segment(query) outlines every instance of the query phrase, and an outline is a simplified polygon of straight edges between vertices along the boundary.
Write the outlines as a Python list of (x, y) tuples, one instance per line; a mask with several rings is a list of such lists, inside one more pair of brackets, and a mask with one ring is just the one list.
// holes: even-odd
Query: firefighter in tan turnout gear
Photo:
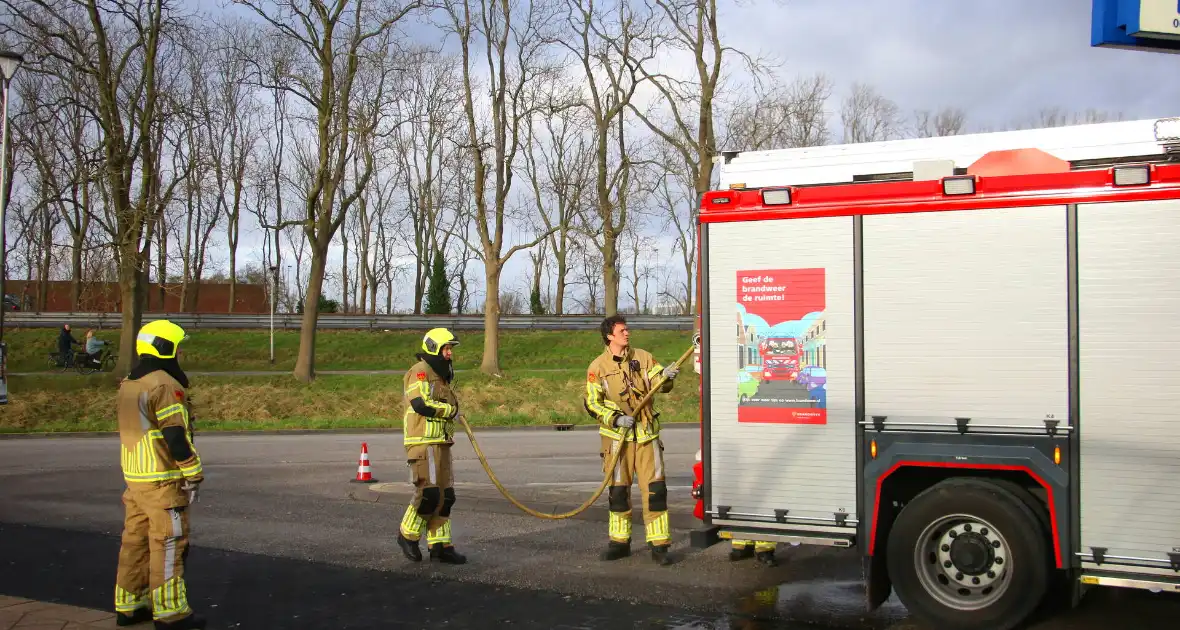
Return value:
[(403, 418), (404, 444), (415, 492), (401, 522), (397, 543), (408, 559), (416, 562), (422, 559), (419, 541), (425, 528), (431, 561), (462, 565), (467, 559), (453, 548), (451, 536), (450, 513), (456, 499), (453, 485), (451, 448), (453, 444), (454, 419), (458, 414), (458, 402), (450, 387), (454, 374), (452, 363), (453, 349), (460, 342), (446, 328), (435, 328), (425, 334), (422, 344), (423, 353), (417, 355), (418, 362), (406, 373), (403, 386), (405, 409)]
[(154, 619), (156, 628), (186, 629), (205, 628), (205, 620), (195, 615), (188, 604), (184, 570), (188, 551), (189, 505), (196, 501), (197, 489), (203, 478), (202, 462), (195, 446), (186, 391), (189, 383), (177, 360), (179, 344), (187, 338), (184, 330), (166, 319), (144, 324), (135, 340), (139, 363), (121, 383), (117, 394), (117, 414), (121, 445), (121, 464), (126, 486), (123, 496), (125, 519), (115, 587), (116, 624), (122, 627)]
[[(670, 533), (667, 510), (667, 493), (663, 457), (663, 446), (659, 436), (659, 420), (650, 403), (636, 414), (634, 407), (661, 377), (665, 379), (659, 387), (660, 392), (670, 391), (678, 371), (675, 366), (663, 367), (645, 350), (630, 347), (628, 325), (623, 317), (615, 314), (602, 322), (600, 332), (606, 348), (589, 366), (586, 385), (585, 406), (590, 415), (599, 420), (604, 471), (615, 451), (623, 449), (612, 474), (609, 490), (609, 543), (602, 555), (602, 560), (615, 560), (631, 555), (631, 509), (630, 490), (633, 477), (637, 479), (642, 496), (646, 541), (651, 548), (653, 560), (662, 565), (669, 564)], [(632, 429), (625, 442), (621, 439), (624, 427)]]

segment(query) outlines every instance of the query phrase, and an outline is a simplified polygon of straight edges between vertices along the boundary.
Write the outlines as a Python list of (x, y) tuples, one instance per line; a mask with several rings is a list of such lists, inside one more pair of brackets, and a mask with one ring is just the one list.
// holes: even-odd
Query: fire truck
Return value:
[[(934, 628), (1004, 630), (1020, 624), (1052, 594), (1077, 604), (1087, 589), (1105, 586), (1180, 592), (1180, 117), (1017, 131), (756, 152), (727, 152), (715, 159), (715, 189), (702, 196), (699, 221), (698, 371), (701, 378), (701, 446), (694, 469), (698, 547), (733, 538), (858, 549), (870, 610), (895, 593), (914, 617)], [(788, 399), (745, 417), (738, 412), (734, 312), (760, 326), (792, 328), (823, 359), (824, 412)]]
[(762, 341), (759, 345), (759, 353), (763, 364), (762, 381), (783, 380), (795, 381), (798, 377), (800, 367), (799, 363), (802, 357), (802, 351), (798, 340), (792, 337), (770, 337)]

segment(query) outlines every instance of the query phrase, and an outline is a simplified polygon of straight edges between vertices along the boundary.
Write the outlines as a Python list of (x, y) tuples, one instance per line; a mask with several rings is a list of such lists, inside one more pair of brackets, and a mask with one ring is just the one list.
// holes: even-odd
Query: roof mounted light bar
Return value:
[(1154, 134), (1157, 141), (1162, 142), (1175, 142), (1180, 141), (1180, 117), (1174, 117), (1170, 118), (1164, 118), (1156, 120), (1154, 124)]

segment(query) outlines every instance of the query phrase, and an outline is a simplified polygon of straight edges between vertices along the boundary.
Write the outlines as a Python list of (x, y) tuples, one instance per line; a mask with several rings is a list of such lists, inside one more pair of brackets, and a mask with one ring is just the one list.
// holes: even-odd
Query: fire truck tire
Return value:
[(1049, 545), (1040, 520), (1028, 504), (1000, 485), (981, 479), (955, 478), (938, 483), (911, 500), (893, 522), (887, 546), (887, 567), (895, 593), (912, 614), (933, 629), (952, 628), (959, 630), (1012, 630), (1036, 610), (1044, 596), (1050, 580)]
[[(1005, 479), (989, 479), (988, 482), (993, 483), (1007, 490), (1014, 496), (1022, 501), (1037, 517), (1043, 528), (1042, 533), (1052, 544), (1052, 525), (1046, 505), (1023, 487), (1016, 483)], [(1050, 546), (1046, 551), (1048, 557), (1052, 560), (1052, 549)]]

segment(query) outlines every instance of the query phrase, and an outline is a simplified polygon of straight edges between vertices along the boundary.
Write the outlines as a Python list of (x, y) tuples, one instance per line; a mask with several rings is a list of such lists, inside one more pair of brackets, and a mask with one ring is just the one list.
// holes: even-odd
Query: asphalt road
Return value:
[[(464, 437), (456, 447), (457, 501), (452, 528), (457, 547), (470, 558), (467, 566), (445, 567), (407, 563), (392, 541), (409, 493), (399, 435), (202, 436), (198, 438), (208, 477), (193, 513), (193, 545), (188, 568), (189, 595), (195, 607), (210, 617), (212, 628), (485, 628), (502, 623), (517, 628), (710, 628), (789, 629), (820, 626), (851, 629), (909, 630), (915, 627), (895, 599), (871, 614), (863, 611), (857, 552), (780, 546), (781, 566), (771, 569), (727, 561), (725, 544), (701, 551), (687, 548), (687, 533), (692, 526), (689, 471), (699, 437), (693, 428), (676, 428), (665, 431), (676, 565), (653, 566), (637, 537), (634, 557), (612, 564), (596, 559), (606, 540), (605, 497), (584, 516), (556, 523), (524, 515), (504, 501), (486, 478)], [(122, 514), (116, 440), (110, 438), (0, 439), (0, 593), (109, 609)], [(500, 479), (533, 506), (561, 512), (578, 505), (599, 481), (598, 435), (588, 431), (487, 431), (479, 439)], [(1058, 612), (1032, 626), (1040, 630), (1086, 630), (1115, 627), (1167, 627), (1180, 615), (1180, 598), (1106, 589), (1093, 592), (1078, 610)], [(367, 441), (376, 485), (351, 484), (361, 441)]]

